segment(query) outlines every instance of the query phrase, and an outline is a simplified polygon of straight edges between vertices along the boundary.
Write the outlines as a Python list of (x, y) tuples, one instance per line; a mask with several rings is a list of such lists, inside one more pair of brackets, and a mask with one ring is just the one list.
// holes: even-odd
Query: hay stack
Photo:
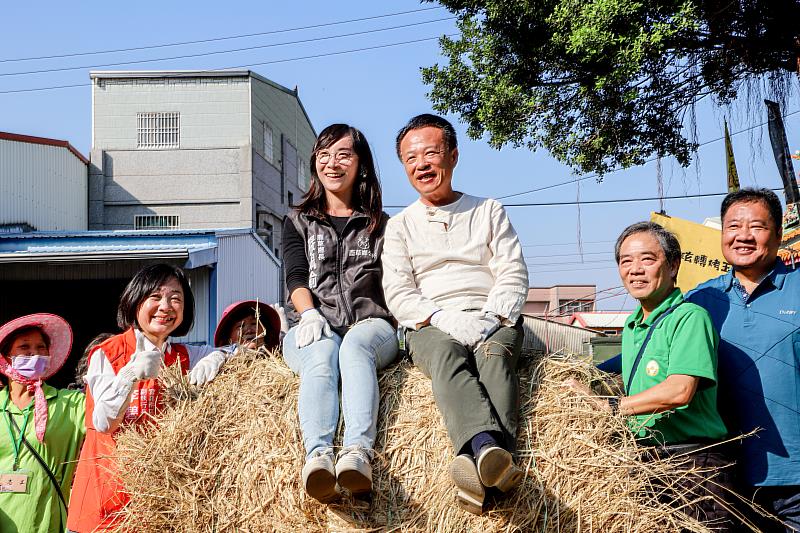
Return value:
[(127, 526), (138, 531), (214, 532), (219, 531), (454, 531), (628, 532), (709, 531), (668, 505), (660, 504), (653, 496), (653, 482), (671, 486), (682, 477), (669, 462), (641, 463), (637, 449), (621, 418), (611, 418), (559, 386), (571, 374), (596, 379), (601, 375), (589, 365), (553, 355), (521, 372), (522, 408), (519, 461), (527, 469), (524, 484), (511, 496), (489, 505), (490, 512), (478, 518), (454, 506), (454, 490), (446, 470), (454, 455), (431, 392), (430, 381), (409, 363), (398, 364), (381, 375), (381, 403), (372, 502), (347, 501), (326, 507), (305, 496), (299, 482), (303, 453), (296, 409), (298, 380), (279, 358), (246, 353), (231, 360), (222, 374), (198, 395), (182, 381), (167, 383), (179, 400), (157, 420), (158, 426), (125, 431), (118, 439), (118, 455), (124, 485), (132, 495), (130, 505), (123, 511)]

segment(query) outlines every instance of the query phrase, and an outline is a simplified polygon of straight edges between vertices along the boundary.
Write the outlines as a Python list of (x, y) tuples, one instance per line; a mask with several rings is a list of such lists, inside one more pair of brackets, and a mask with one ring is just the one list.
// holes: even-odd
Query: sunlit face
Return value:
[(158, 345), (166, 339), (182, 322), (184, 309), (184, 293), (181, 285), (177, 278), (171, 277), (144, 299), (137, 310), (136, 317), (138, 326), (147, 337)]
[(31, 356), (32, 355), (38, 355), (49, 356), (49, 350), (42, 334), (38, 331), (29, 331), (16, 337), (12, 343), (8, 354), (6, 354), (6, 359), (10, 364), (10, 358), (21, 355)]
[(781, 239), (775, 224), (772, 220), (766, 205), (762, 201), (734, 203), (727, 211), (722, 221), (722, 252), (727, 262), (733, 265), (735, 269), (742, 271), (752, 271), (758, 274), (769, 272), (774, 266)]
[(351, 194), (356, 180), (359, 163), (359, 159), (354, 149), (353, 140), (350, 135), (346, 135), (328, 147), (317, 151), (315, 157), (315, 165), (317, 174), (326, 192), (339, 196)]
[(656, 237), (647, 232), (639, 232), (631, 235), (624, 240), (620, 247), (618, 268), (621, 280), (629, 293), (641, 303), (644, 308), (651, 310), (663, 301), (674, 289), (674, 279), (677, 275), (678, 265), (670, 265), (667, 261), (664, 251)]
[(260, 326), (255, 316), (248, 316), (231, 324), (229, 343), (236, 343), (245, 345), (247, 348), (254, 349), (264, 344), (264, 328)]
[(458, 148), (448, 150), (443, 130), (436, 127), (424, 127), (409, 131), (400, 143), (400, 157), (409, 180), (413, 188), (419, 193), (422, 203), (433, 206), (447, 205), (455, 200), (455, 194), (452, 188), (452, 175), (458, 160)]

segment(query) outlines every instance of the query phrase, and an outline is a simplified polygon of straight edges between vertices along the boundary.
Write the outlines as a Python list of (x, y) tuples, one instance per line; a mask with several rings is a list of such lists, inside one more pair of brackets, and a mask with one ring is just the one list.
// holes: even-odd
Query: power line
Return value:
[[(413, 40), (359, 48), (342, 51), (324, 53), (298, 57), (283, 59), (257, 63), (251, 63), (234, 67), (228, 67), (216, 69), (212, 69), (198, 70), (198, 72), (213, 72), (218, 70), (233, 69), (283, 63), (297, 61), (347, 54), (406, 45), (438, 40), (440, 36)], [(51, 90), (82, 87), (86, 87), (91, 85), (91, 83), (79, 83), (54, 86), (7, 90), (0, 91), (0, 94), (5, 94), (35, 92)]]
[(262, 32), (220, 37), (198, 40), (168, 43), (135, 47), (106, 50), (98, 50), (86, 52), (74, 52), (63, 54), (33, 57), (0, 59), (0, 63), (18, 62), (95, 55), (163, 48), (223, 41), (259, 36), (272, 35), (319, 28), (373, 20), (442, 9), (440, 6), (431, 7), (360, 18), (337, 21), (325, 23)]
[[(500, 200), (528, 194), (572, 184), (600, 177), (595, 173), (590, 175), (561, 182), (520, 192), (497, 197), (496, 199)], [(764, 122), (730, 133), (731, 137), (766, 125), (769, 122)], [(698, 148), (723, 140), (723, 136), (698, 144)], [(613, 174), (630, 168), (617, 168), (606, 173), (606, 175)], [(800, 109), (783, 115), (784, 118), (800, 113)], [(658, 156), (645, 160), (642, 165), (658, 160)], [(582, 204), (587, 202), (580, 202)]]
[[(722, 192), (720, 193), (707, 193), (701, 194), (660, 197), (631, 198), (607, 200), (593, 200), (577, 202), (576, 201), (564, 202), (518, 203), (520, 204), (504, 204), (504, 207), (537, 207), (564, 206), (575, 205), (579, 203), (582, 205), (597, 204), (624, 203), (640, 202), (666, 200), (675, 200), (699, 198), (725, 196), (729, 192)], [(784, 189), (772, 189), (777, 192)]]
[(528, 264), (527, 267), (544, 266), (572, 265), (598, 264), (605, 264), (614, 261), (612, 258), (609, 258), (605, 260), (579, 261), (565, 261), (546, 263), (536, 263)]
[(614, 255), (611, 251), (604, 251), (602, 252), (578, 252), (563, 254), (534, 255), (525, 255), (524, 258), (527, 259), (551, 258), (558, 257), (571, 257), (575, 256), (598, 255), (607, 255), (611, 257)]
[(384, 28), (365, 30), (330, 36), (310, 38), (284, 42), (222, 50), (149, 59), (114, 62), (110, 63), (44, 69), (5, 73), (0, 73), (0, 77), (6, 77), (36, 74), (61, 72), (136, 64), (154, 63), (173, 60), (203, 57), (284, 46), (303, 44), (335, 39), (364, 35), (435, 23), (454, 19), (456, 17), (447, 17), (438, 19), (393, 26)]
[[(539, 247), (543, 247), (562, 246), (578, 244), (577, 242), (563, 242), (561, 243), (553, 243), (531, 244), (525, 244), (521, 245), (522, 248)], [(600, 244), (613, 243), (617, 241), (613, 240), (602, 240), (600, 241), (583, 241), (582, 245), (583, 244)]]
[(613, 265), (606, 267), (602, 267), (578, 268), (568, 269), (546, 270), (542, 270), (530, 271), (530, 273), (535, 274), (551, 273), (574, 272), (578, 272), (600, 270), (604, 270), (617, 269), (617, 265)]

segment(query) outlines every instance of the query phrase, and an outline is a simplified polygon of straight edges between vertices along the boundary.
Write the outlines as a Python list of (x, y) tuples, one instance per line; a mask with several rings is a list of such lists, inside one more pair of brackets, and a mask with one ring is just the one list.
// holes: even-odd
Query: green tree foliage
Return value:
[(796, 82), (800, 55), (800, 0), (686, 0), (682, 1), (590, 0), (440, 0), (441, 4), (457, 15), (460, 37), (441, 39), (440, 46), (449, 63), (422, 69), (423, 80), (432, 87), (429, 96), (438, 112), (459, 114), (468, 127), (468, 134), (475, 139), (487, 134), (491, 145), (498, 148), (507, 144), (547, 149), (553, 156), (580, 172), (604, 173), (613, 168), (642, 164), (650, 156), (674, 156), (683, 166), (688, 165), (696, 147), (684, 126), (699, 99), (710, 95), (719, 106), (731, 103), (746, 84), (767, 82), (767, 88), (784, 90)]

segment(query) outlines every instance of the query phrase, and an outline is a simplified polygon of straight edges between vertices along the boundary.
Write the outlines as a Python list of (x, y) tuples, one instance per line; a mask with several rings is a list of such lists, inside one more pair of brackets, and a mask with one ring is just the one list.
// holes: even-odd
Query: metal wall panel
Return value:
[(186, 270), (187, 277), (191, 286), (195, 301), (195, 308), (194, 325), (187, 336), (177, 338), (173, 339), (178, 342), (207, 344), (211, 342), (209, 338), (209, 307), (211, 299), (211, 294), (210, 271), (207, 267), (201, 267), (196, 269)]
[(550, 353), (558, 351), (574, 354), (582, 354), (587, 350), (585, 345), (592, 337), (601, 336), (598, 333), (580, 328), (534, 317), (523, 315), (525, 336), (523, 344), (523, 351), (542, 353)]
[(265, 245), (252, 233), (230, 235), (218, 235), (217, 298), (216, 317), (220, 316), (225, 307), (236, 301), (254, 299), (270, 304), (280, 301), (281, 268), (280, 262), (266, 250)]
[(0, 224), (17, 224), (26, 223), (41, 231), (82, 231), (88, 229), (88, 167), (65, 147), (60, 147), (0, 139)]

